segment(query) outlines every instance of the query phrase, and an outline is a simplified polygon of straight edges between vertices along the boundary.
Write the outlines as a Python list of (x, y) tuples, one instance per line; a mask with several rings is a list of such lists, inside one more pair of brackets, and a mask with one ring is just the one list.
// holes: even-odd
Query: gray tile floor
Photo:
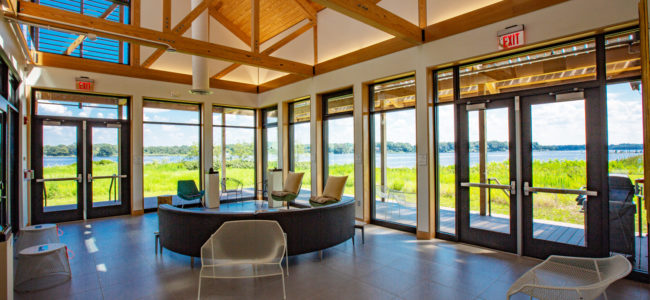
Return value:
[[(413, 235), (367, 224), (365, 244), (357, 243), (354, 248), (350, 241), (326, 250), (322, 262), (314, 252), (289, 258), (290, 275), (287, 279), (287, 299), (505, 299), (505, 292), (518, 276), (539, 262), (538, 260), (467, 245), (438, 240), (418, 241)], [(162, 256), (154, 254), (153, 232), (157, 230), (157, 214), (152, 213), (142, 216), (127, 216), (59, 224), (63, 232), (62, 241), (74, 252), (71, 256), (72, 280), (55, 288), (32, 293), (16, 294), (17, 299), (196, 299), (200, 266), (198, 259), (194, 268), (190, 268), (190, 258), (165, 250)], [(280, 277), (271, 278), (227, 280), (204, 280), (202, 292), (206, 299), (282, 299), (282, 291)], [(650, 285), (621, 279), (608, 289), (609, 299), (650, 299)], [(529, 299), (520, 295), (517, 299)]]

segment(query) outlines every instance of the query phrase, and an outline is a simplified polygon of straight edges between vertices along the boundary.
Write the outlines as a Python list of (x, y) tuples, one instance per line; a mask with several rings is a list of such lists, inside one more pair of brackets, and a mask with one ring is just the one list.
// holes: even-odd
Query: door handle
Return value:
[(595, 191), (572, 189), (567, 189), (551, 188), (533, 187), (529, 186), (529, 182), (524, 182), (524, 186), (523, 188), (525, 197), (532, 193), (539, 192), (551, 193), (560, 194), (582, 195), (591, 196), (597, 196), (599, 192)]
[(90, 182), (88, 183), (92, 182), (93, 178), (92, 174), (87, 174), (87, 182)]

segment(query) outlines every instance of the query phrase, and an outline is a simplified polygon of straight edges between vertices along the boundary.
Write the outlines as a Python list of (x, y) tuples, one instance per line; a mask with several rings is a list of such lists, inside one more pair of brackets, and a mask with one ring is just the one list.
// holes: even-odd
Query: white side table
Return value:
[(21, 230), (19, 234), (15, 249), (16, 253), (20, 253), (24, 249), (32, 246), (46, 244), (57, 243), (61, 243), (58, 234), (58, 227), (54, 224), (40, 224), (26, 227)]
[(71, 272), (67, 254), (67, 247), (61, 243), (54, 243), (52, 244), (46, 244), (29, 247), (19, 252), (15, 281), (15, 290), (19, 292), (40, 290), (58, 285), (70, 279), (71, 277)]

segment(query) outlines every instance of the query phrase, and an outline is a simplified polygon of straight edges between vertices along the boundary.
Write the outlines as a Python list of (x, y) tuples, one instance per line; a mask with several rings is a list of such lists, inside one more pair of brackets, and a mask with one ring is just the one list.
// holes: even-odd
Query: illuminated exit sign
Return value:
[(88, 91), (93, 91), (94, 89), (94, 80), (91, 79), (87, 77), (79, 77), (75, 79), (76, 81), (76, 88), (77, 90)]
[(519, 47), (525, 44), (525, 40), (524, 27), (523, 25), (514, 25), (503, 29), (505, 30), (500, 30), (497, 34), (499, 50), (505, 50), (514, 48)]

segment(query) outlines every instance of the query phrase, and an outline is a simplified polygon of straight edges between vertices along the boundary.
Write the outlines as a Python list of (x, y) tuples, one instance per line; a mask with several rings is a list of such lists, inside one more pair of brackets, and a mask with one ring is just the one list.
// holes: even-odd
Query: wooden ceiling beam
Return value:
[(255, 53), (259, 53), (260, 41), (260, 0), (251, 0), (251, 51)]
[[(260, 53), (263, 55), (269, 55), (282, 47), (308, 30), (314, 27), (314, 23), (308, 23), (298, 29), (285, 37), (279, 41), (265, 49), (265, 50)], [(234, 70), (241, 65), (236, 63), (232, 64), (213, 76), (212, 78), (218, 79), (223, 77)]]
[(308, 0), (294, 0), (301, 8), (305, 14), (308, 19), (312, 21), (312, 22), (316, 20), (317, 12), (315, 8), (314, 8)]
[[(100, 36), (162, 49), (167, 49), (166, 44), (181, 53), (234, 62), (285, 72), (300, 74), (304, 76), (310, 76), (314, 73), (312, 66), (283, 59), (243, 50), (180, 36), (173, 33), (169, 33), (113, 22), (59, 9), (24, 1), (21, 5), (17, 19), (23, 21), (50, 27), (92, 33)], [(8, 17), (12, 17), (9, 12)]]
[[(198, 6), (193, 9), (175, 26), (171, 29), (165, 32), (165, 11), (163, 6), (163, 32), (171, 33), (180, 36), (184, 34), (191, 26), (192, 22), (199, 16), (209, 7), (213, 7), (217, 2), (217, 0), (203, 0)], [(166, 49), (157, 49), (143, 62), (142, 67), (149, 68), (154, 64), (156, 60), (160, 58), (164, 53)], [(170, 15), (168, 16), (170, 25), (171, 21), (171, 5), (169, 11)]]
[(250, 35), (244, 32), (230, 20), (226, 16), (222, 14), (215, 8), (209, 8), (209, 14), (220, 23), (227, 29), (248, 46), (252, 45), (251, 44), (251, 39)]
[(424, 29), (426, 28), (427, 24), (427, 0), (418, 0), (418, 16), (419, 28)]
[[(99, 61), (94, 61), (89, 64), (87, 59), (40, 52), (38, 54), (38, 65), (42, 66), (69, 69), (90, 72), (109, 74), (113, 75), (137, 78), (160, 81), (191, 85), (192, 83), (192, 76), (190, 75), (144, 68), (137, 66), (132, 66)], [(210, 79), (210, 88), (226, 89), (251, 93), (257, 93), (257, 85), (236, 82), (216, 79)]]
[(162, 4), (163, 12), (162, 24), (163, 32), (167, 32), (171, 31), (171, 16), (172, 4), (172, 0), (163, 0)]
[[(86, 35), (79, 35), (68, 47), (64, 52), (63, 54), (65, 55), (69, 55), (86, 39)], [(108, 17), (118, 6), (118, 4), (114, 3), (113, 2), (99, 17), (99, 18), (104, 19)]]
[[(130, 4), (131, 20), (131, 25), (139, 28), (141, 24), (140, 20), (141, 12), (141, 5), (140, 0), (131, 0)], [(131, 58), (129, 62), (131, 66), (140, 66), (140, 45), (136, 44), (131, 44)]]
[(417, 26), (385, 9), (375, 4), (374, 1), (366, 0), (312, 0), (315, 2), (334, 10), (352, 18), (407, 41), (412, 44), (416, 45), (422, 43), (422, 30)]

